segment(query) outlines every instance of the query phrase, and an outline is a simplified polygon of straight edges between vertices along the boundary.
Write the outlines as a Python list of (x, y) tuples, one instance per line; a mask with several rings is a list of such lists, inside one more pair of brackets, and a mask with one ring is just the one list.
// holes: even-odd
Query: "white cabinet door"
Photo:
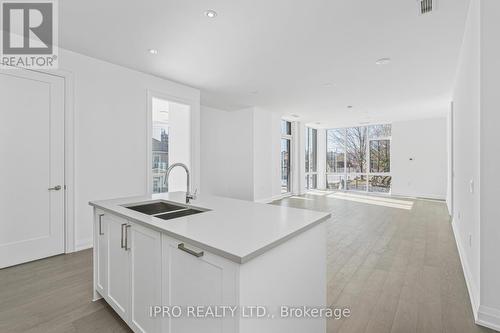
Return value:
[(131, 231), (126, 229), (128, 225), (127, 221), (112, 215), (106, 215), (106, 221), (108, 225), (109, 234), (108, 241), (108, 267), (107, 271), (108, 277), (107, 295), (106, 299), (116, 312), (127, 322), (130, 306), (130, 253), (127, 249), (127, 241), (129, 238), (127, 234)]
[(132, 223), (129, 232), (129, 242), (131, 265), (131, 324), (134, 331), (152, 333), (161, 331), (161, 319), (150, 317), (150, 306), (161, 305), (161, 233)]
[(108, 224), (108, 216), (101, 211), (96, 210), (94, 219), (95, 221), (94, 231), (95, 235), (95, 241), (94, 248), (95, 254), (94, 258), (95, 262), (95, 289), (99, 292), (101, 296), (105, 296), (107, 291), (107, 269), (108, 239), (109, 235)]
[[(170, 306), (225, 305), (237, 305), (236, 294), (236, 264), (220, 257), (204, 251), (202, 256), (197, 257), (194, 253), (202, 253), (199, 249), (187, 244), (163, 235), (164, 271), (164, 302)], [(183, 317), (168, 319), (163, 331), (173, 333), (183, 333), (202, 332), (207, 333), (236, 332), (236, 320), (228, 317), (224, 319), (200, 319)], [(184, 245), (183, 249), (188, 249), (189, 253), (179, 248), (180, 243)]]

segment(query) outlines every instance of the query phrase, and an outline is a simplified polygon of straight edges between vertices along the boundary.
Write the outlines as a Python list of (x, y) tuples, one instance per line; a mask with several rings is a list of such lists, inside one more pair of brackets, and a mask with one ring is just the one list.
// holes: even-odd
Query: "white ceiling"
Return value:
[[(469, 0), (439, 0), (437, 12), (419, 16), (416, 0), (210, 0), (147, 0), (135, 1), (113, 0), (59, 0), (61, 46), (74, 51), (200, 88), (202, 92), (202, 104), (229, 110), (250, 106), (258, 106), (287, 115), (298, 114), (304, 121), (321, 122), (322, 126), (348, 125), (359, 122), (384, 122), (430, 116), (444, 112), (449, 104)], [(393, 62), (384, 66), (375, 65), (375, 60), (389, 56)], [(203, 12), (213, 8), (219, 15), (214, 19), (205, 18)], [(159, 55), (148, 54), (150, 48), (158, 49)]]

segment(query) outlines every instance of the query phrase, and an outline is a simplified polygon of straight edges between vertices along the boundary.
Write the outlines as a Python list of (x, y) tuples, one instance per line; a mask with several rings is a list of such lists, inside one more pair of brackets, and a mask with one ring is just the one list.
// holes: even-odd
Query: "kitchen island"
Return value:
[(230, 332), (326, 332), (325, 317), (311, 318), (294, 318), (288, 307), (324, 308), (326, 304), (326, 222), (331, 216), (327, 213), (257, 203), (213, 196), (202, 196), (186, 205), (184, 191), (147, 196), (95, 201), (89, 202), (94, 208), (94, 301), (102, 297), (135, 332)]

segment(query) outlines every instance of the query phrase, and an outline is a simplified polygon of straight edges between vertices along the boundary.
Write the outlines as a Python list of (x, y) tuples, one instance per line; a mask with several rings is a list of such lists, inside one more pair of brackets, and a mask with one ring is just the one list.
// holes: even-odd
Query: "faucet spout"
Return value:
[(164, 184), (167, 184), (170, 172), (176, 167), (181, 167), (185, 170), (186, 174), (187, 183), (186, 186), (186, 203), (189, 203), (191, 199), (196, 199), (196, 196), (190, 192), (190, 172), (188, 168), (185, 164), (181, 163), (175, 163), (168, 167), (168, 168), (166, 172), (166, 175), (164, 179)]

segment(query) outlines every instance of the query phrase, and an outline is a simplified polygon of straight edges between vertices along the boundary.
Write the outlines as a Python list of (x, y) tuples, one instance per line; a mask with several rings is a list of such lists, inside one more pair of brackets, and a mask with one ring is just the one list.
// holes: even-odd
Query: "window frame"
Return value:
[[(306, 162), (307, 159), (308, 163), (305, 162), (305, 185), (306, 190), (317, 189), (318, 185), (318, 149), (318, 130), (314, 128), (305, 126), (306, 133), (305, 140), (305, 160)], [(316, 170), (314, 172), (311, 162), (313, 161)], [(314, 187), (310, 186), (310, 182), (315, 184)], [(312, 139), (314, 135), (316, 139)], [(313, 178), (315, 180), (313, 183)]]
[[(293, 122), (285, 119), (281, 119), (281, 123), (282, 127), (281, 127), (280, 150), (280, 190), (281, 188), (280, 195), (284, 196), (291, 195), (292, 191), (293, 163), (292, 164), (293, 152), (293, 142), (294, 144), (293, 135)], [(289, 143), (288, 172), (287, 187), (287, 191), (283, 193), (283, 189), (282, 182), (283, 176), (282, 174), (283, 168), (281, 164), (282, 160), (281, 151), (282, 153), (281, 146), (282, 140), (287, 140)], [(286, 123), (285, 127), (290, 129), (290, 134), (283, 132), (283, 123)]]
[[(391, 154), (392, 148), (392, 127), (390, 136), (382, 136), (370, 137), (370, 126), (389, 125), (393, 124), (372, 124), (374, 125), (348, 127), (342, 128), (332, 128), (326, 129), (326, 133), (325, 137), (326, 143), (325, 149), (326, 147), (325, 156), (326, 154), (325, 169), (326, 184), (328, 188), (328, 176), (336, 176), (343, 180), (343, 185), (341, 191), (348, 191), (372, 193), (385, 194), (390, 194), (392, 190), (392, 186), (390, 187), (388, 192), (376, 192), (370, 191), (370, 177), (392, 177), (391, 171), (392, 169), (390, 166), (392, 162)], [(366, 129), (365, 137), (366, 147), (366, 165), (365, 172), (349, 172), (347, 166), (348, 161), (347, 154), (347, 138), (348, 128), (365, 127)], [(328, 144), (329, 140), (328, 131), (335, 130), (339, 131), (343, 129), (344, 164), (344, 168), (343, 172), (328, 172)], [(371, 158), (370, 149), (371, 141), (379, 141), (381, 140), (385, 140), (389, 141), (389, 172), (371, 172)], [(366, 179), (366, 190), (351, 190), (347, 189), (348, 179), (353, 176), (364, 176)]]

